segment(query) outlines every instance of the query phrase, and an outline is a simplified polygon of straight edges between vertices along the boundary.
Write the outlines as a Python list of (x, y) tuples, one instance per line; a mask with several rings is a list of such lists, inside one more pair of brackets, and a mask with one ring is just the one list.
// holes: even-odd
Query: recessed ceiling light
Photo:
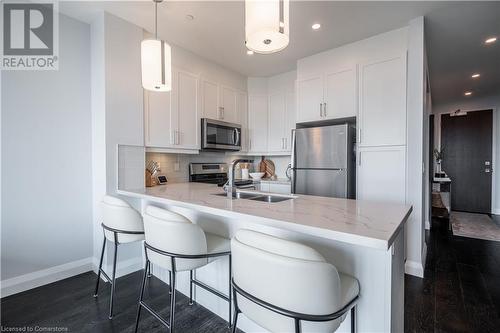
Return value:
[(496, 42), (497, 38), (498, 37), (491, 37), (485, 40), (485, 44), (491, 44), (495, 42)]
[(480, 74), (478, 73), (473, 74), (471, 77), (474, 78), (479, 78), (480, 76)]
[(312, 29), (315, 30), (316, 30), (320, 29), (321, 25), (322, 24), (316, 23), (312, 25)]
[(253, 55), (254, 53), (255, 52), (251, 50), (247, 50), (247, 55)]
[(466, 96), (468, 96), (472, 95), (472, 92), (471, 91), (467, 91), (463, 94)]
[(189, 14), (185, 16), (186, 20), (190, 21), (194, 20), (194, 16), (190, 14)]

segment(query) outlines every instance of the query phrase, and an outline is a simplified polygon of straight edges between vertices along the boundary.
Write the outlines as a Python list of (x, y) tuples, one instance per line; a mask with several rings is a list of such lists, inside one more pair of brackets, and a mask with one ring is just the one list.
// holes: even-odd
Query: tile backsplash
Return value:
[[(237, 158), (245, 158), (254, 160), (254, 169), (257, 168), (262, 156), (248, 156), (226, 155), (225, 153), (215, 152), (201, 152), (196, 155), (165, 153), (148, 153), (146, 155), (146, 165), (151, 159), (159, 163), (160, 163), (161, 173), (166, 174), (167, 178), (170, 183), (187, 182), (189, 179), (189, 174), (188, 169), (189, 163), (228, 163)], [(290, 162), (290, 156), (272, 156), (266, 157), (275, 163), (277, 178), (286, 178), (285, 173), (287, 166)]]

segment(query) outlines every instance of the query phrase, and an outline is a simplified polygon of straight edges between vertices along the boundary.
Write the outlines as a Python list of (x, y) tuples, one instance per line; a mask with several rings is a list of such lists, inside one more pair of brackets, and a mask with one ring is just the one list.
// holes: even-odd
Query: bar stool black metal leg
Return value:
[(233, 287), (232, 289), (232, 294), (234, 302), (235, 310), (234, 315), (234, 319), (232, 325), (232, 333), (236, 333), (237, 328), (237, 324), (238, 316), (240, 312), (237, 301), (236, 291)]
[(299, 319), (295, 318), (295, 333), (299, 333), (301, 332), (300, 321)]
[(230, 254), (229, 257), (228, 255), (229, 263), (228, 282), (228, 296), (229, 300), (228, 301), (229, 305), (228, 318), (228, 327), (231, 328), (232, 308), (232, 292), (231, 294), (232, 286), (231, 280), (232, 264), (232, 258)]
[(95, 291), (93, 296), (96, 297), (98, 296), (98, 291), (100, 280), (101, 271), (102, 267), (104, 254), (105, 250), (106, 242), (106, 237), (104, 237), (104, 239), (101, 253), (99, 266), (98, 271), (96, 284)]
[(148, 260), (147, 260), (145, 265), (143, 278), (142, 281), (141, 290), (138, 304), (138, 308), (137, 312), (135, 329), (134, 332), (137, 333), (140, 318), (141, 310), (142, 306), (141, 303), (143, 300), (144, 291), (146, 282), (146, 278), (149, 274), (148, 275), (150, 264)]
[(115, 236), (114, 250), (114, 254), (113, 267), (112, 274), (111, 291), (110, 302), (109, 319), (112, 319), (113, 315), (113, 305), (115, 289), (116, 265), (117, 258), (117, 254), (118, 242), (117, 243), (116, 238)]
[(172, 294), (172, 274), (170, 270), (169, 273), (169, 294)]
[(148, 273), (147, 277), (150, 278), (152, 277), (152, 267), (149, 267), (148, 272)]
[[(173, 264), (172, 267), (172, 288), (171, 297), (170, 318), (170, 333), (174, 333), (175, 319), (175, 299), (176, 291), (175, 293), (176, 287), (176, 279), (175, 264)], [(171, 261), (174, 262), (174, 260)]]
[(355, 305), (352, 309), (351, 307), (351, 333), (355, 333), (356, 330), (355, 329), (356, 322), (355, 315), (355, 311), (356, 307)]
[(193, 305), (193, 270), (190, 270), (190, 292), (189, 301), (189, 305)]

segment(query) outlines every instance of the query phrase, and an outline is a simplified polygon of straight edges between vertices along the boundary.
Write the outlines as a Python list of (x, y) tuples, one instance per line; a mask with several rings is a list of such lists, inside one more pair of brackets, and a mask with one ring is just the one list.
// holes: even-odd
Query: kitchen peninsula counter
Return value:
[(321, 197), (306, 195), (296, 195), (296, 198), (280, 202), (270, 203), (245, 199), (235, 199), (231, 200), (226, 197), (215, 195), (224, 193), (221, 188), (211, 184), (195, 183), (177, 183), (135, 190), (119, 190), (118, 194), (130, 197), (145, 199), (155, 202), (170, 204), (194, 209), (216, 215), (222, 215), (226, 217), (239, 218), (242, 214), (252, 216), (254, 222), (320, 237), (327, 238), (351, 244), (386, 250), (391, 246), (397, 234), (407, 219), (412, 210), (411, 206), (400, 204), (380, 203), (346, 199)]

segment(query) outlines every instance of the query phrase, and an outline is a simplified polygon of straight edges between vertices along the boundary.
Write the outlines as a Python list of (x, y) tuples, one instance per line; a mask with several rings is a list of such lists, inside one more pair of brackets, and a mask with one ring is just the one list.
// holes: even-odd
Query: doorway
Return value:
[(441, 119), (441, 148), (443, 152), (442, 168), (452, 180), (451, 206), (454, 211), (458, 211), (491, 214), (492, 178), (492, 146), (493, 124), (493, 110), (484, 110), (464, 113), (459, 115), (442, 114)]

